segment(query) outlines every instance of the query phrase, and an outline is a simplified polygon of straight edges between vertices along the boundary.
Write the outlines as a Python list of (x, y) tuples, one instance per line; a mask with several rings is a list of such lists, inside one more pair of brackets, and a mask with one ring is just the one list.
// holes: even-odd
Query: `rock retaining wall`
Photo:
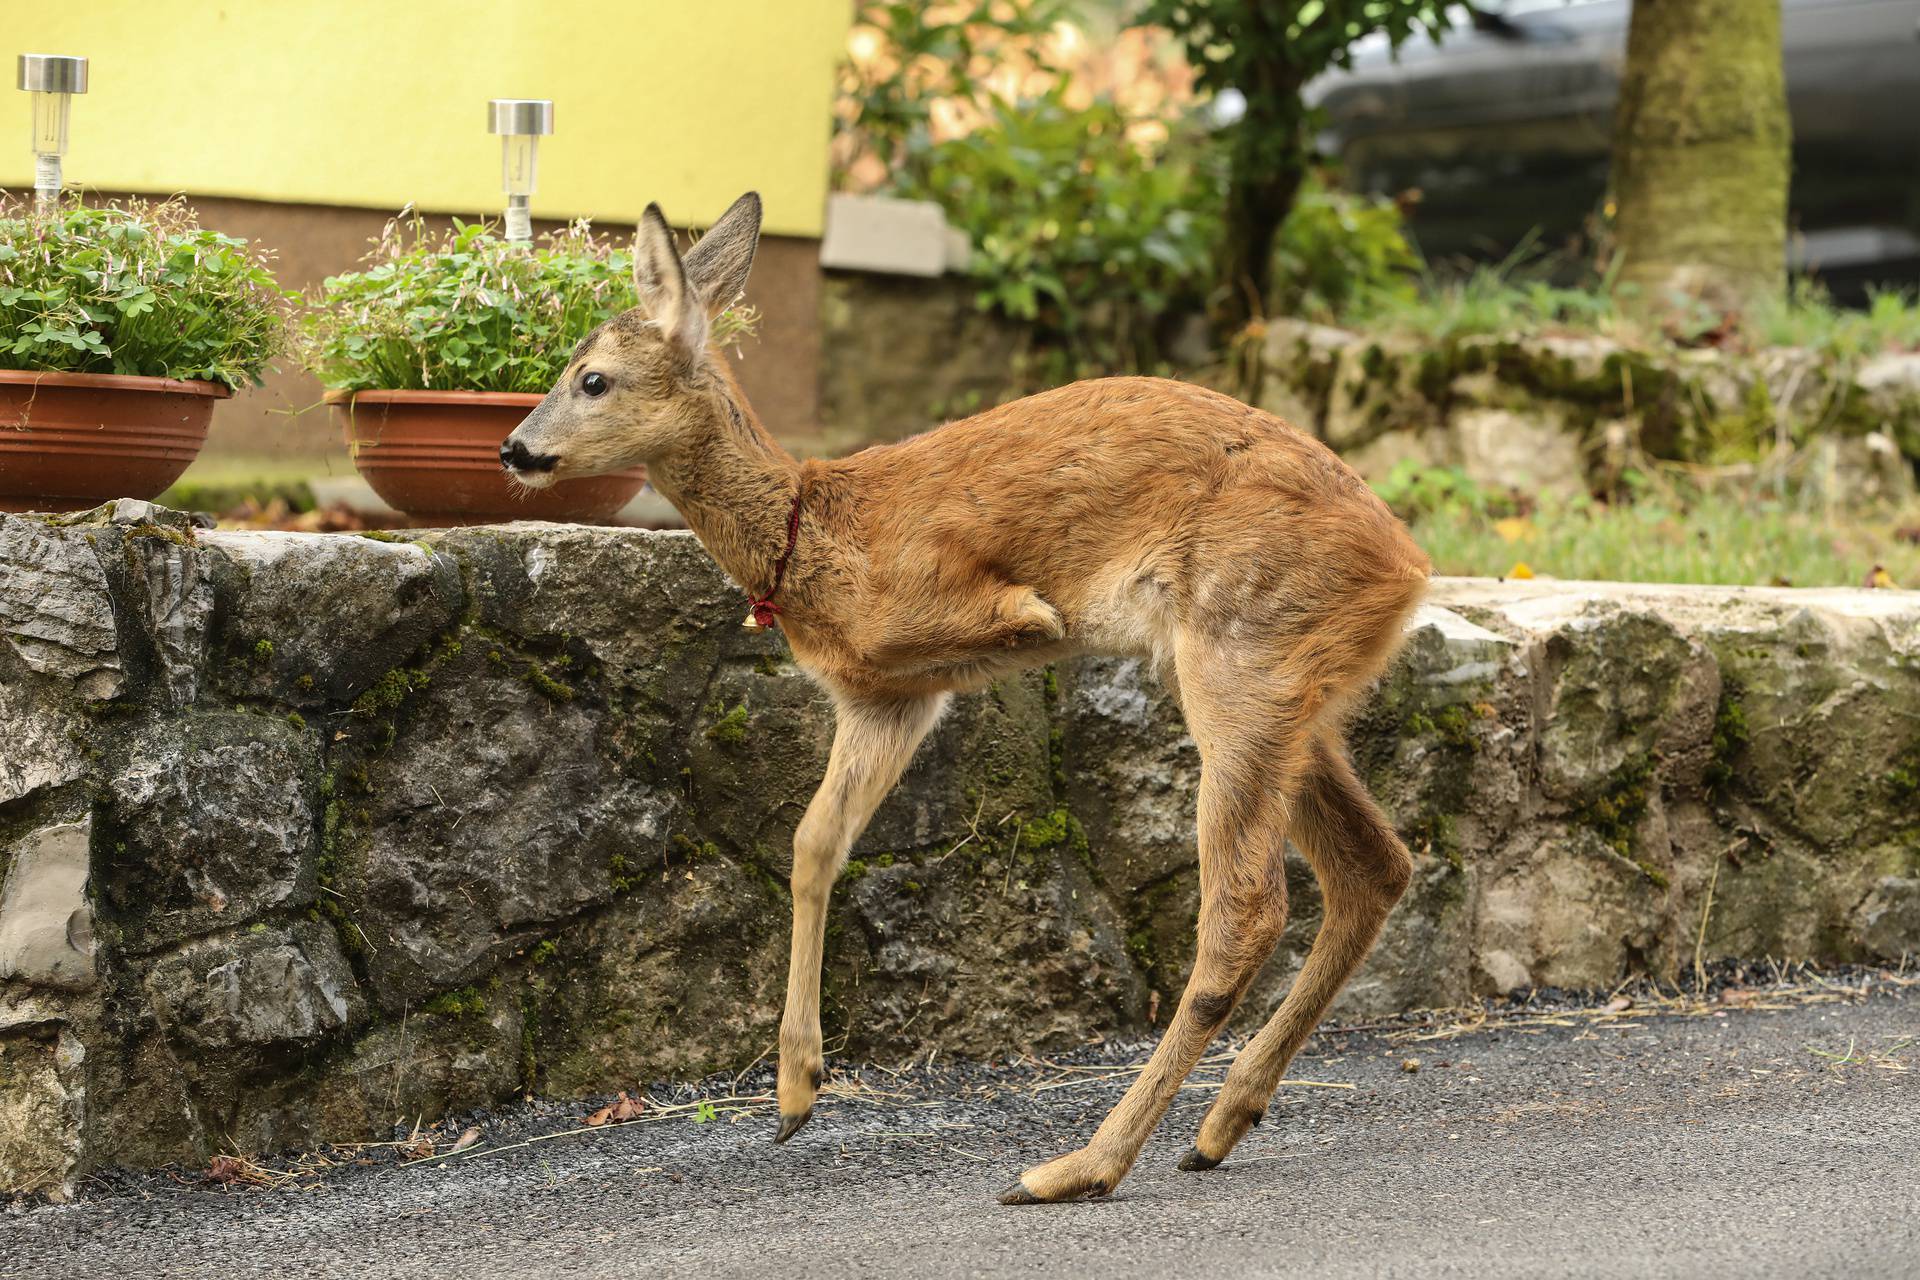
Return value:
[[(146, 504), (124, 503), (77, 524), (0, 517), (0, 1187), (59, 1191), (89, 1165), (203, 1158), (222, 1143), (257, 1150), (353, 1136), (532, 1090), (569, 1095), (747, 1064), (772, 1045), (785, 976), (787, 843), (828, 750), (828, 709), (773, 636), (739, 630), (740, 599), (689, 535), (528, 524), (425, 534), (417, 542), (353, 536), (208, 532)], [(1448, 1004), (1537, 984), (1579, 988), (1688, 967), (1705, 917), (1703, 954), (1890, 961), (1920, 947), (1920, 594), (1439, 581), (1400, 661), (1355, 726), (1355, 757), (1417, 854), (1417, 881), (1342, 1006), (1346, 1014)], [(1192, 799), (1200, 763), (1171, 703), (1137, 661), (1089, 658), (960, 700), (860, 843), (832, 909), (824, 1005), (828, 1039), (849, 1055), (986, 1054), (1148, 1031), (1185, 976), (1195, 905)], [(1236, 1025), (1256, 1023), (1299, 965), (1319, 915), (1311, 875), (1293, 866), (1294, 923)]]
[(978, 285), (963, 277), (920, 278), (838, 271), (824, 273), (821, 312), (821, 446), (827, 453), (843, 453), (879, 441), (897, 440), (1017, 397), (1026, 342), (1023, 328), (977, 308)]
[(1639, 454), (1692, 463), (1752, 466), (1783, 442), (1809, 447), (1795, 477), (1803, 486), (1834, 501), (1856, 504), (1910, 500), (1920, 462), (1920, 352), (1845, 359), (1809, 349), (1778, 348), (1749, 353), (1626, 347), (1599, 336), (1463, 337), (1434, 341), (1374, 336), (1289, 320), (1269, 322), (1255, 347), (1266, 371), (1261, 406), (1319, 436), (1366, 476), (1380, 480), (1401, 460), (1458, 467), (1489, 489), (1568, 493), (1611, 490)]

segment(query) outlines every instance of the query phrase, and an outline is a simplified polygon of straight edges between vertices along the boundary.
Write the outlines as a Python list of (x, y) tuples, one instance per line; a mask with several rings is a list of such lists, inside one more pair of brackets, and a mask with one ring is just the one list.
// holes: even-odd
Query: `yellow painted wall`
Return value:
[(0, 187), (31, 187), (27, 96), (13, 91), (15, 58), (21, 52), (80, 54), (91, 58), (91, 92), (74, 100), (68, 181), (92, 188), (205, 194), (392, 209), (411, 201), (430, 211), (495, 212), (499, 206), (499, 141), (485, 133), (485, 103), (490, 97), (546, 97), (555, 100), (556, 134), (542, 141), (534, 215), (632, 223), (652, 199), (679, 225), (708, 223), (746, 188), (763, 193), (768, 231), (817, 236), (824, 209), (833, 71), (851, 15), (845, 0), (0, 0), (0, 46), (7, 86), (0, 90)]

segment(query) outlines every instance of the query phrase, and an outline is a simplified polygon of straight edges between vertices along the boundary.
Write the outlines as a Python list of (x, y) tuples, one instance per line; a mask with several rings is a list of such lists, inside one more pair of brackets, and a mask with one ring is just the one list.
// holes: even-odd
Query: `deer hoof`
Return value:
[(1195, 1145), (1179, 1160), (1178, 1168), (1184, 1171), (1206, 1171), (1220, 1166), (1221, 1159), (1207, 1156)]
[(781, 1115), (774, 1139), (776, 1144), (783, 1144), (804, 1126), (811, 1118), (811, 1109), (809, 1111), (795, 1115)]
[(1111, 1189), (1107, 1181), (1098, 1179), (1079, 1187), (1068, 1187), (1055, 1194), (1041, 1195), (1031, 1190), (1023, 1179), (1017, 1180), (1002, 1192), (998, 1198), (1000, 1203), (1006, 1205), (1022, 1205), (1048, 1203), (1059, 1203), (1106, 1196)]

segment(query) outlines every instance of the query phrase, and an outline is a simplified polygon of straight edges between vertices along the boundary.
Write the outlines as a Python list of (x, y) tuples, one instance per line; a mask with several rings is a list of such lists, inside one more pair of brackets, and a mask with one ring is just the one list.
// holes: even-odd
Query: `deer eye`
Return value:
[(599, 372), (589, 372), (583, 378), (580, 385), (582, 391), (589, 397), (598, 397), (605, 394), (610, 387), (609, 381)]

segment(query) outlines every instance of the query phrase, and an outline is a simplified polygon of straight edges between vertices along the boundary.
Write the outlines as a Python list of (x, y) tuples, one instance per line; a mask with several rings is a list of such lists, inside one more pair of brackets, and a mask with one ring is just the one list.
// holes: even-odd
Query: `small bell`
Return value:
[(750, 631), (759, 631), (774, 627), (777, 616), (781, 613), (780, 607), (767, 598), (755, 598), (750, 601), (749, 613), (742, 624), (743, 628)]

